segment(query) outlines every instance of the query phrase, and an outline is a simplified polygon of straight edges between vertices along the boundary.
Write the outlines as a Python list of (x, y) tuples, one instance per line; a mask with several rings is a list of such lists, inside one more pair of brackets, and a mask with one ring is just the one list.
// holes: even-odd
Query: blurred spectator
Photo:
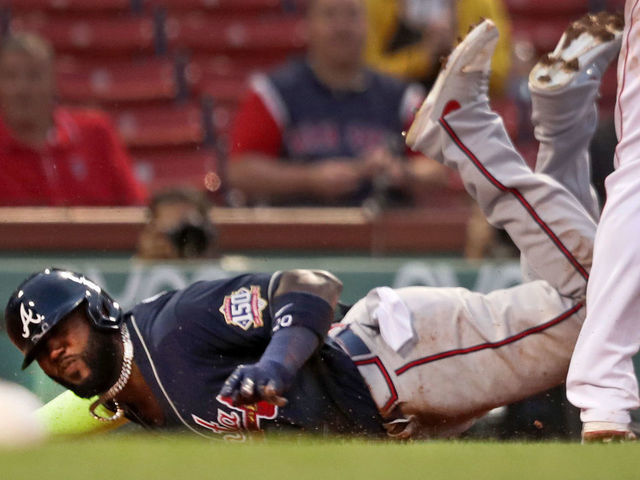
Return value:
[(491, 88), (494, 96), (504, 92), (509, 74), (511, 53), (510, 26), (506, 9), (501, 0), (367, 0), (369, 31), (366, 52), (366, 58), (369, 64), (385, 72), (403, 78), (420, 81), (429, 84), (438, 72), (440, 65), (439, 59), (450, 52), (457, 37), (465, 36), (470, 26), (474, 25), (484, 18), (490, 18), (495, 22), (500, 32), (500, 38), (492, 62)]
[(311, 0), (307, 9), (308, 49), (306, 58), (291, 62), (269, 75), (255, 76), (248, 96), (238, 112), (231, 137), (231, 153), (228, 176), (231, 187), (242, 193), (246, 202), (262, 203), (360, 205), (367, 199), (375, 198), (379, 204), (390, 201), (389, 191), (406, 192), (432, 185), (445, 185), (450, 180), (448, 171), (434, 161), (421, 157), (409, 160), (401, 133), (409, 124), (424, 95), (422, 87), (405, 83), (365, 68), (364, 51), (367, 29), (364, 0)]
[(138, 240), (137, 257), (145, 259), (171, 259), (212, 257), (216, 252), (216, 232), (209, 215), (210, 209), (210, 204), (202, 192), (186, 189), (171, 189), (155, 194), (150, 201), (149, 210), (150, 217)]
[(128, 155), (106, 117), (97, 111), (62, 108), (55, 104), (54, 61), (51, 47), (42, 39), (32, 34), (20, 33), (3, 39), (0, 45), (0, 205), (117, 205), (142, 204), (146, 195), (134, 179)]

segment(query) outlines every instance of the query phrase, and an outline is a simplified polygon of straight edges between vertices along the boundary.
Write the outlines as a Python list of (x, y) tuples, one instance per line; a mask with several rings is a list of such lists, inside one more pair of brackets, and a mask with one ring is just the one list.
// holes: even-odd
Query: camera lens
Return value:
[(206, 253), (209, 247), (212, 235), (204, 225), (186, 222), (181, 224), (168, 234), (173, 244), (179, 252), (180, 257), (185, 258), (192, 258), (201, 256)]

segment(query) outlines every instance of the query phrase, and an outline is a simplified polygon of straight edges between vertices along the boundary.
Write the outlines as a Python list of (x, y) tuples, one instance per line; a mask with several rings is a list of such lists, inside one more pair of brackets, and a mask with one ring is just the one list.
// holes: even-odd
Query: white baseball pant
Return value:
[(629, 411), (639, 407), (638, 385), (631, 359), (640, 346), (640, 211), (640, 0), (627, 0), (625, 7), (625, 25), (618, 65), (618, 88), (615, 115), (616, 130), (619, 140), (614, 161), (615, 170), (606, 180), (607, 199), (598, 228), (595, 242), (593, 267), (587, 291), (587, 317), (577, 342), (567, 378), (567, 392), (569, 401), (581, 409), (582, 422), (612, 422), (625, 424), (630, 422)]
[[(595, 212), (587, 175), (575, 171), (588, 168), (588, 142), (595, 128), (595, 98), (599, 82), (594, 81), (554, 98), (534, 95), (534, 119), (536, 136), (541, 143), (537, 169), (548, 174), (532, 172), (509, 141), (500, 118), (489, 109), (484, 98), (445, 115), (440, 124), (445, 163), (459, 171), (467, 190), (474, 197), (492, 225), (506, 229), (520, 250), (525, 261), (527, 274), (533, 280), (522, 285), (484, 295), (461, 288), (412, 287), (394, 290), (410, 311), (415, 338), (396, 352), (382, 337), (376, 311), (382, 300), (377, 289), (358, 302), (345, 317), (346, 330), (334, 329), (330, 336), (342, 339), (368, 385), (382, 414), (389, 422), (406, 420), (406, 428), (398, 436), (450, 436), (464, 431), (477, 418), (492, 408), (517, 401), (555, 386), (564, 380), (573, 348), (585, 314), (584, 300), (596, 225), (589, 212)], [(353, 332), (366, 348), (360, 348), (344, 331)]]

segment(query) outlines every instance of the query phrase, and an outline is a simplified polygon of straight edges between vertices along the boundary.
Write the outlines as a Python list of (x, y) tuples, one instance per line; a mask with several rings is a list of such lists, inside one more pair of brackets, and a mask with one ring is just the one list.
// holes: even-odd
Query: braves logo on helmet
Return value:
[[(34, 324), (38, 325), (44, 320), (45, 316), (40, 314), (32, 312), (31, 308), (25, 308), (24, 301), (20, 305), (20, 315), (23, 327), (22, 338), (29, 338), (31, 334), (30, 329), (30, 324)], [(33, 302), (29, 302), (30, 307), (34, 307)]]

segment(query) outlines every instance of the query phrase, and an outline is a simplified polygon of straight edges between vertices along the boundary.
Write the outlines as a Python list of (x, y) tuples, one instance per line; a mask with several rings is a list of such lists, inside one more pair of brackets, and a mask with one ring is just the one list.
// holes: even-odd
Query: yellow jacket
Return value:
[[(392, 52), (386, 52), (387, 46), (394, 34), (398, 24), (398, 0), (367, 0), (368, 18), (368, 38), (366, 52), (366, 57), (368, 64), (384, 72), (407, 79), (418, 80), (424, 78), (432, 68), (432, 63), (424, 53), (422, 45), (410, 45)], [(501, 0), (455, 0), (456, 4), (457, 27), (459, 36), (464, 37), (468, 31), (469, 27), (477, 23), (483, 18), (489, 18), (494, 21), (500, 32), (500, 38), (492, 62), (492, 68), (491, 87), (492, 91), (499, 94), (503, 92), (509, 73), (511, 59), (510, 22), (505, 8)]]

